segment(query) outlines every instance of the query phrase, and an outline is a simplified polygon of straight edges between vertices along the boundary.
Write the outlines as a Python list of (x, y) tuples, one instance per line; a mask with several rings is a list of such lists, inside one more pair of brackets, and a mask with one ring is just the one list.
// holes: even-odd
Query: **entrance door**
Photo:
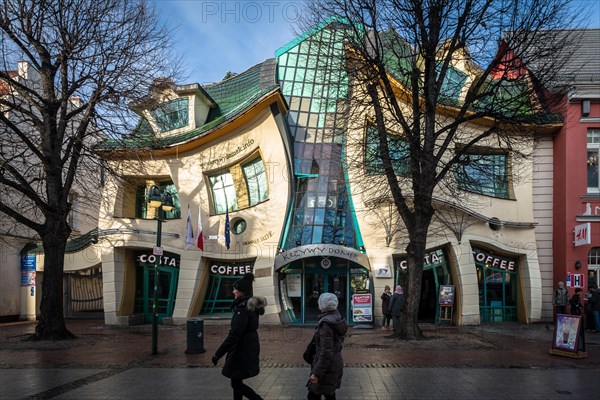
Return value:
[[(145, 323), (151, 323), (153, 318), (154, 286), (155, 274), (154, 265), (148, 264), (138, 264), (136, 270), (136, 291), (135, 308), (134, 312), (138, 314), (143, 314)], [(159, 268), (157, 291), (157, 314), (159, 322), (162, 322), (162, 318), (172, 316), (176, 297), (178, 277), (179, 270), (176, 268), (161, 266)]]
[(326, 270), (319, 268), (307, 268), (305, 275), (305, 293), (304, 322), (307, 323), (317, 322), (319, 313), (318, 304), (318, 298), (323, 293), (334, 293), (338, 298), (338, 309), (341, 315), (347, 318), (347, 269), (336, 269)]

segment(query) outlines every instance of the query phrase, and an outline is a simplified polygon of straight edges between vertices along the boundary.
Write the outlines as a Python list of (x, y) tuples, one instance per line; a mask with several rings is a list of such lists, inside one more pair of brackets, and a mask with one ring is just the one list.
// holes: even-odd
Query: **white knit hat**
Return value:
[(336, 295), (332, 293), (322, 293), (319, 298), (318, 301), (318, 305), (320, 310), (323, 311), (331, 311), (337, 309), (338, 305), (338, 299)]

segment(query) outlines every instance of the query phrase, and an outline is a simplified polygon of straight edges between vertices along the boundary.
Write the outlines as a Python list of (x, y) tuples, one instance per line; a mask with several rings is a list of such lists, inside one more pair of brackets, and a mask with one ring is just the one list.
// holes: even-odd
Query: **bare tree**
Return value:
[[(547, 124), (551, 97), (544, 89), (553, 79), (568, 55), (561, 51), (569, 45), (570, 35), (556, 36), (555, 29), (573, 27), (569, 0), (319, 0), (310, 2), (311, 12), (303, 20), (303, 27), (331, 24), (337, 33), (328, 37), (344, 40), (345, 51), (340, 64), (349, 78), (327, 83), (347, 85), (347, 136), (358, 123), (363, 125), (360, 136), (347, 138), (366, 153), (364, 157), (348, 157), (349, 169), (354, 170), (353, 183), (361, 180), (363, 189), (377, 199), (390, 199), (407, 232), (408, 275), (402, 321), (398, 334), (401, 338), (423, 338), (417, 322), (424, 258), (431, 226), (450, 226), (458, 239), (469, 223), (469, 216), (453, 211), (445, 218), (434, 219), (434, 214), (449, 207), (436, 207), (438, 196), (455, 200), (460, 196), (455, 177), (466, 166), (476, 169), (479, 163), (474, 152), (479, 146), (491, 146), (508, 151), (516, 157), (528, 157), (532, 150), (532, 132)], [(462, 84), (452, 84), (450, 75), (458, 66), (471, 72)], [(375, 161), (379, 162), (380, 179), (364, 172)], [(386, 201), (377, 200), (364, 207), (383, 207), (380, 211), (387, 214)], [(365, 115), (372, 129), (371, 144), (364, 133)], [(387, 237), (394, 231), (386, 226)], [(483, 129), (472, 129), (475, 122)], [(323, 76), (337, 75), (327, 71)]]
[[(0, 46), (2, 53), (0, 80), (4, 89), (0, 98), (0, 212), (11, 219), (15, 224), (30, 231), (43, 245), (45, 255), (40, 318), (34, 337), (40, 339), (64, 339), (73, 337), (66, 327), (63, 312), (63, 272), (65, 247), (72, 230), (68, 218), (72, 206), (70, 196), (75, 189), (80, 194), (96, 193), (101, 183), (101, 161), (94, 155), (93, 146), (107, 137), (116, 138), (131, 130), (132, 116), (126, 104), (143, 97), (150, 83), (157, 78), (173, 76), (178, 69), (170, 54), (170, 33), (159, 21), (151, 3), (144, 0), (8, 0), (0, 0)], [(97, 209), (98, 197), (88, 202), (88, 209)], [(13, 71), (18, 62), (19, 70)]]

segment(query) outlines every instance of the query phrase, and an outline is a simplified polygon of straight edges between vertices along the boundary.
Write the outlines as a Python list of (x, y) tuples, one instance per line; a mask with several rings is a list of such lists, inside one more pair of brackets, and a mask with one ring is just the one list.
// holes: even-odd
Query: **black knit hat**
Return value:
[(245, 273), (244, 276), (236, 281), (235, 282), (233, 286), (236, 289), (242, 292), (248, 297), (252, 297), (253, 293), (253, 287), (252, 287), (254, 279), (254, 275), (251, 273)]

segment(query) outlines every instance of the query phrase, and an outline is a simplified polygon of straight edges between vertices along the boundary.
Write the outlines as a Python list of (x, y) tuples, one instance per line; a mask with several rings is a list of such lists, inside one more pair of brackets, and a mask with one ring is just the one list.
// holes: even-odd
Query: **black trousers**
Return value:
[(263, 398), (256, 393), (253, 389), (243, 383), (242, 379), (231, 379), (231, 387), (233, 388), (234, 400), (242, 400), (244, 396), (250, 400), (263, 400)]
[[(308, 391), (307, 400), (321, 400), (321, 395), (318, 395), (310, 391)], [(336, 397), (335, 392), (331, 395), (324, 395), (325, 399), (326, 400), (336, 400)]]

